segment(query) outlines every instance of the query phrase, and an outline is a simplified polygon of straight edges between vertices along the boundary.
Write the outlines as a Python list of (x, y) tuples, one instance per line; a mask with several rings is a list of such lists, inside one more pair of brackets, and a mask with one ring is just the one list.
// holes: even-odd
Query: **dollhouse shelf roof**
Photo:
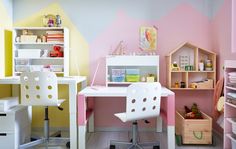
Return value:
[(204, 49), (199, 47), (191, 43), (187, 42), (184, 42), (179, 45), (166, 56), (170, 56), (176, 52), (180, 49), (184, 47), (188, 47), (194, 49), (201, 49), (201, 50), (206, 52), (207, 53), (211, 54), (215, 54), (217, 53)]

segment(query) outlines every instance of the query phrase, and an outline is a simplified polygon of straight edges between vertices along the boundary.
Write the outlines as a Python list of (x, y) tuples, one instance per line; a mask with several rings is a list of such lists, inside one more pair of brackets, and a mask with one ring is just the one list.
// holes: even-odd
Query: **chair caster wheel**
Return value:
[(158, 146), (153, 146), (153, 149), (160, 149), (160, 147)]
[(66, 145), (67, 148), (70, 148), (70, 142), (67, 142)]
[(115, 149), (115, 145), (110, 145), (109, 149)]

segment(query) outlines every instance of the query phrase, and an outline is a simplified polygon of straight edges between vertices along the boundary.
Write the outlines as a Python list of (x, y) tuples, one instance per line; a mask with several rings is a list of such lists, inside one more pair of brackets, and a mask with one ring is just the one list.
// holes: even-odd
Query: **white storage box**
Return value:
[(63, 70), (63, 65), (51, 65), (50, 68), (51, 71), (54, 72), (62, 72)]
[(30, 71), (30, 67), (27, 65), (16, 65), (15, 67), (15, 71), (18, 72), (29, 72)]
[(16, 65), (28, 65), (30, 62), (30, 60), (28, 59), (16, 59), (15, 62)]
[(18, 57), (21, 58), (40, 58), (41, 54), (41, 49), (18, 49)]
[(35, 35), (21, 35), (20, 37), (20, 41), (23, 42), (29, 42), (32, 43), (30, 42), (34, 43), (35, 42), (36, 43), (37, 36)]
[(31, 72), (36, 71), (42, 71), (43, 67), (43, 65), (32, 65), (31, 64), (30, 69)]
[(18, 97), (9, 97), (5, 98), (1, 98), (0, 101), (0, 112), (5, 112), (9, 110), (11, 108), (19, 104), (19, 100)]

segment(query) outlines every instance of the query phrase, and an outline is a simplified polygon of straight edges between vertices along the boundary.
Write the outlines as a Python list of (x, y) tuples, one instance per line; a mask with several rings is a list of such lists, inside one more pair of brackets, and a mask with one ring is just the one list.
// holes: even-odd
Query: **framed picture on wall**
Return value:
[(143, 50), (156, 50), (157, 44), (157, 29), (154, 27), (140, 27), (140, 48)]

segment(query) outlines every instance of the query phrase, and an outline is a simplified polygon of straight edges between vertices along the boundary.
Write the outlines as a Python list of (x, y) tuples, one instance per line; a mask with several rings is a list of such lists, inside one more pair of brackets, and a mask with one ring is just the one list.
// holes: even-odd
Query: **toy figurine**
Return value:
[(184, 106), (186, 114), (185, 113), (185, 118), (188, 119), (203, 119), (202, 115), (196, 103), (193, 103), (193, 104), (190, 110), (187, 106)]
[(61, 51), (61, 46), (56, 45), (53, 47), (53, 51), (50, 52), (50, 57), (63, 57), (63, 51)]
[(60, 16), (61, 15), (56, 15), (56, 25), (57, 27), (61, 27), (62, 22)]
[(54, 21), (52, 17), (49, 17), (48, 22), (48, 27), (53, 27), (54, 25)]

